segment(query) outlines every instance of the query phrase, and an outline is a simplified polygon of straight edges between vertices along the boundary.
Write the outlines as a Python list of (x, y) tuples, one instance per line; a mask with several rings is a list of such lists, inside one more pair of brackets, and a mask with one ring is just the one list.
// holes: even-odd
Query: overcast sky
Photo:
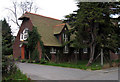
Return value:
[[(38, 14), (54, 18), (59, 19), (64, 19), (64, 16), (69, 14), (76, 10), (77, 10), (77, 6), (75, 5), (77, 5), (75, 0), (34, 0), (34, 3), (39, 7), (39, 11), (38, 9), (37, 14)], [(0, 13), (1, 11), (0, 16), (0, 20), (4, 18), (7, 18), (8, 21), (8, 17), (12, 17), (12, 14), (9, 13), (11, 12), (4, 8), (11, 8), (13, 7), (12, 4), (13, 1), (18, 1), (18, 0), (2, 0), (2, 2), (0, 4)], [(10, 25), (11, 25), (12, 31), (14, 34), (15, 35), (17, 34), (18, 30), (17, 26), (13, 23), (9, 21)], [(20, 0), (19, 1), (23, 1), (24, 0)]]
[[(35, 5), (39, 7), (38, 12), (37, 10), (37, 14), (39, 14), (45, 16), (54, 18), (59, 19), (64, 19), (64, 16), (69, 14), (78, 9), (79, 8), (75, 5), (77, 5), (76, 2), (77, 4), (76, 0), (33, 0)], [(4, 19), (5, 17), (6, 19), (9, 23), (11, 27), (13, 34), (13, 35), (17, 35), (19, 29), (18, 26), (17, 26), (11, 21), (10, 20), (11, 16), (12, 17), (14, 16), (6, 9), (4, 8), (8, 8), (12, 9), (13, 7), (13, 6), (12, 2), (15, 1), (19, 2), (24, 1), (26, 0), (2, 0), (0, 4), (0, 20)], [(118, 15), (114, 15), (113, 17), (118, 17)], [(20, 13), (18, 17), (22, 16), (21, 15)], [(32, 0), (28, 0), (26, 1), (30, 1)]]

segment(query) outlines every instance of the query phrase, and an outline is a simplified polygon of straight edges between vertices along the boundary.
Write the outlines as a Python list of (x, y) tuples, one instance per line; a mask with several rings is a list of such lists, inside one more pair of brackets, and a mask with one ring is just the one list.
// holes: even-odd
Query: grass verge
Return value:
[[(79, 61), (76, 63), (70, 63), (72, 62), (68, 63), (69, 62), (61, 63), (48, 62), (41, 65), (47, 65), (56, 66), (65, 67), (74, 68), (86, 70), (88, 69), (93, 70), (100, 70), (102, 68), (100, 64), (98, 62), (93, 64), (90, 66), (86, 66), (86, 65), (88, 61)], [(41, 63), (37, 63), (35, 64), (39, 64)]]

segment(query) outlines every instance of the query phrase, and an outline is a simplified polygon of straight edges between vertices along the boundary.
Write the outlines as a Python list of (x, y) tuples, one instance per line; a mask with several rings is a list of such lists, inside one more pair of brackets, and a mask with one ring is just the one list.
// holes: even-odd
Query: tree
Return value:
[[(116, 44), (118, 43), (116, 29), (114, 24), (113, 26), (113, 24), (110, 19), (111, 19), (110, 16), (111, 13), (117, 13), (119, 9), (117, 9), (118, 7), (116, 9), (116, 5), (120, 4), (118, 3), (104, 3), (100, 2), (102, 3), (95, 2), (97, 3), (93, 2), (91, 3), (89, 2), (78, 2), (78, 8), (76, 17), (72, 16), (74, 15), (69, 15), (71, 16), (67, 18), (74, 19), (70, 21), (71, 20), (66, 20), (69, 24), (70, 22), (72, 26), (73, 25), (74, 32), (76, 36), (74, 41), (73, 41), (75, 46), (81, 48), (89, 47), (90, 49), (90, 58), (88, 63), (87, 66), (91, 65), (93, 61), (96, 47), (97, 45), (97, 49), (99, 47), (100, 49), (104, 49), (104, 53), (106, 51), (108, 54), (109, 50), (115, 51), (116, 50), (118, 46)], [(115, 8), (115, 11), (114, 11), (110, 8)], [(71, 23), (72, 22), (74, 23)]]
[(34, 3), (33, 1), (29, 1), (25, 0), (26, 1), (21, 1), (20, 3), (16, 2), (13, 2), (13, 9), (11, 8), (5, 8), (7, 9), (11, 12), (14, 17), (13, 16), (10, 20), (18, 26), (20, 27), (20, 25), (18, 21), (18, 18), (19, 14), (24, 14), (26, 11), (31, 12), (35, 12), (36, 13), (38, 9), (38, 8)]
[(6, 21), (5, 18), (2, 22), (2, 55), (11, 55), (13, 51), (12, 50), (12, 40), (13, 36), (10, 34), (12, 33), (9, 25)]

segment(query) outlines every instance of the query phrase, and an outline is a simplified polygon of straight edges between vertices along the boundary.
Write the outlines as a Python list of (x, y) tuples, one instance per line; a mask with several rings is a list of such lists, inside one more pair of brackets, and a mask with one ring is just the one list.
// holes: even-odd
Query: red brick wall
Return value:
[(118, 55), (112, 52), (110, 52), (110, 59), (113, 60), (117, 60), (118, 59)]
[(13, 57), (15, 58), (19, 58), (17, 57), (21, 56), (20, 47), (19, 46), (21, 42), (20, 39), (20, 33), (23, 32), (24, 29), (27, 28), (30, 30), (32, 30), (33, 25), (31, 21), (32, 20), (23, 20), (22, 24), (21, 25), (20, 29), (14, 42), (13, 47)]
[(52, 62), (56, 62), (56, 58), (55, 54), (51, 54), (51, 60)]
[(37, 46), (39, 54), (39, 59), (43, 58), (42, 57), (42, 50), (40, 46), (40, 45), (39, 41)]
[(89, 59), (88, 54), (81, 54), (81, 60), (88, 60)]

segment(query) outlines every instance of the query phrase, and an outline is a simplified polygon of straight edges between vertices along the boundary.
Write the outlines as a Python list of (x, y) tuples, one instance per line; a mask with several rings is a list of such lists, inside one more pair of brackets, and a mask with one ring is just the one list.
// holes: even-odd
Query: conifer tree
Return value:
[(73, 30), (76, 36), (73, 42), (76, 47), (82, 48), (89, 47), (90, 49), (90, 58), (88, 63), (87, 66), (91, 65), (93, 61), (96, 48), (104, 49), (102, 50), (108, 54), (110, 50), (111, 51), (115, 52), (117, 50), (118, 46), (118, 35), (116, 31), (118, 28), (113, 23), (111, 20), (110, 15), (113, 14), (118, 13), (120, 9), (119, 8), (119, 2), (115, 3), (111, 2), (112, 3), (102, 2), (79, 2), (78, 4), (78, 8), (79, 8), (76, 15), (69, 15), (65, 17), (68, 19), (64, 21), (67, 22), (71, 24), (73, 28)]
[(5, 19), (2, 21), (2, 55), (11, 55), (12, 53), (12, 39), (13, 37), (11, 33), (12, 33), (11, 30), (10, 26), (9, 25)]

